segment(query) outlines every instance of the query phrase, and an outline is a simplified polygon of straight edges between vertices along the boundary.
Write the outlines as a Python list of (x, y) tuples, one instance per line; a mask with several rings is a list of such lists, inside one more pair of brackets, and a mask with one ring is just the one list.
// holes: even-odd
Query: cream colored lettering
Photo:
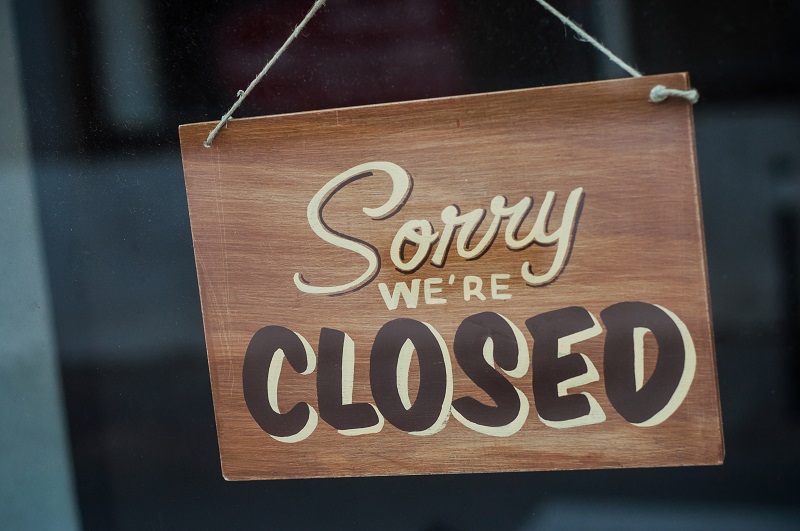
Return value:
[[(660, 305), (654, 305), (660, 309), (674, 322), (678, 329), (682, 340), (685, 357), (680, 379), (671, 398), (664, 408), (646, 421), (633, 424), (640, 427), (654, 426), (663, 422), (671, 416), (683, 402), (694, 379), (697, 365), (696, 352), (693, 340), (687, 326), (675, 313)], [(640, 383), (643, 378), (643, 368), (638, 367), (643, 364), (643, 353), (639, 352), (635, 354), (635, 372), (640, 373), (636, 377), (637, 390), (641, 387)], [(634, 342), (638, 343), (635, 348), (643, 349), (643, 337)]]
[[(458, 328), (452, 343), (455, 358), (464, 370), (477, 355), (484, 361), (467, 376), (486, 391), (479, 379), (485, 366), (516, 380), (532, 371), (532, 394), (537, 403), (537, 417), (547, 427), (559, 429), (582, 427), (604, 422), (607, 415), (593, 394), (598, 392), (596, 386), (590, 392), (581, 388), (600, 380), (597, 368), (587, 354), (572, 351), (576, 345), (604, 333), (599, 320), (584, 308), (574, 306), (533, 316), (526, 321), (534, 346), (532, 353), (522, 332), (512, 321), (500, 314), (486, 312), (467, 317)], [(357, 436), (381, 432), (385, 420), (404, 421), (394, 426), (413, 435), (434, 435), (444, 428), (451, 414), (463, 425), (479, 433), (499, 437), (510, 437), (519, 432), (530, 414), (529, 398), (514, 384), (511, 390), (516, 396), (517, 412), (502, 423), (495, 422), (497, 410), (482, 419), (469, 415), (463, 397), (453, 402), (454, 384), (451, 352), (440, 333), (429, 323), (400, 318), (384, 324), (374, 339), (369, 368), (369, 385), (376, 403), (370, 404), (378, 420), (370, 426), (338, 431), (344, 435)], [(696, 376), (697, 356), (690, 331), (678, 316), (663, 306), (640, 302), (612, 304), (600, 313), (607, 337), (602, 351), (607, 404), (632, 425), (644, 428), (659, 425), (672, 416), (683, 403)], [(307, 375), (319, 370), (314, 350), (301, 334), (279, 326), (268, 326), (256, 332), (246, 353), (242, 384), (248, 409), (263, 430), (280, 443), (296, 443), (307, 439), (318, 425), (318, 414), (308, 403), (302, 402), (308, 412), (305, 422), (286, 434), (278, 419), (294, 411), (281, 412), (279, 406), (279, 383), (288, 352), (298, 364), (298, 355), (306, 365), (300, 374)], [(665, 339), (658, 352), (659, 362), (672, 366), (658, 376), (669, 391), (667, 401), (650, 393), (639, 393), (648, 383), (642, 384), (644, 337), (648, 332)], [(355, 346), (349, 335), (344, 335), (341, 345), (341, 405), (352, 405), (355, 374)], [(582, 394), (589, 407), (585, 413), (573, 416), (552, 401)], [(656, 326), (652, 330), (638, 325), (635, 317), (648, 308), (658, 310), (674, 327), (652, 320), (652, 312), (645, 320)], [(421, 428), (412, 416), (403, 416), (421, 403), (428, 423)], [(415, 357), (419, 367), (417, 392), (412, 394), (409, 382)], [(563, 369), (554, 367), (552, 357), (573, 359)], [(386, 357), (387, 348), (397, 349), (396, 358)], [(423, 386), (438, 386), (439, 392), (427, 393)], [(459, 341), (459, 334), (468, 334), (467, 341)], [(509, 353), (516, 354), (513, 365), (509, 360)], [(496, 387), (490, 397), (500, 396)], [(387, 401), (385, 393), (388, 388), (392, 390)], [(676, 382), (675, 369), (681, 371)], [(646, 418), (631, 418), (643, 413)], [(553, 386), (556, 396), (549, 396)]]
[(549, 270), (544, 275), (536, 275), (532, 270), (530, 262), (526, 262), (522, 265), (521, 274), (524, 280), (531, 286), (540, 286), (553, 281), (560, 273), (566, 264), (567, 259), (571, 250), (578, 213), (583, 200), (583, 188), (577, 188), (569, 194), (562, 217), (562, 222), (559, 228), (548, 234), (546, 232), (547, 222), (540, 224), (538, 220), (542, 218), (541, 211), (547, 211), (547, 220), (552, 212), (552, 200), (548, 204), (547, 197), (532, 231), (533, 240), (543, 245), (557, 245), (556, 255)]
[(424, 280), (424, 293), (425, 303), (429, 305), (437, 305), (446, 304), (446, 299), (437, 296), (435, 295), (442, 292), (442, 288), (435, 285), (441, 284), (444, 281), (440, 278), (429, 278)]
[(407, 308), (416, 308), (418, 303), (421, 279), (412, 279), (410, 287), (404, 282), (400, 282), (396, 283), (391, 293), (386, 283), (381, 282), (378, 286), (381, 294), (388, 309), (393, 310), (397, 309), (401, 295)]
[[(596, 399), (587, 391), (579, 393), (587, 398), (590, 408), (589, 412), (582, 416), (568, 420), (554, 421), (545, 419), (540, 415), (540, 420), (547, 426), (560, 429), (601, 423), (607, 419), (605, 413)], [(583, 362), (585, 369), (582, 373), (557, 383), (557, 392), (559, 397), (567, 396), (573, 388), (581, 387), (599, 380), (599, 373), (589, 357), (582, 353), (574, 353), (580, 356)], [(590, 328), (558, 339), (558, 358), (572, 355), (572, 345), (594, 337), (602, 333), (603, 329), (595, 317), (589, 313), (594, 325)]]
[(351, 182), (374, 175), (378, 171), (386, 173), (392, 178), (392, 191), (386, 203), (376, 208), (362, 208), (363, 212), (372, 219), (384, 219), (392, 215), (402, 207), (411, 191), (412, 185), (411, 178), (407, 172), (394, 163), (377, 161), (358, 165), (338, 175), (319, 190), (309, 203), (307, 210), (307, 218), (310, 226), (314, 233), (323, 240), (337, 247), (357, 253), (366, 259), (368, 263), (366, 270), (358, 277), (345, 284), (330, 286), (314, 286), (304, 279), (300, 273), (294, 273), (294, 283), (299, 290), (306, 293), (315, 294), (335, 295), (352, 291), (362, 287), (374, 279), (380, 269), (380, 260), (377, 251), (371, 246), (355, 238), (337, 232), (328, 227), (323, 218), (323, 210), (326, 203), (339, 191)]
[[(441, 214), (441, 219), (445, 225), (442, 238), (431, 262), (438, 267), (443, 266), (457, 227), (461, 227), (457, 240), (456, 248), (459, 255), (463, 258), (469, 260), (478, 258), (484, 254), (494, 241), (503, 217), (495, 215), (481, 240), (471, 249), (467, 248), (486, 215), (486, 211), (482, 209), (477, 209), (463, 215), (459, 213), (459, 208), (453, 204), (444, 208)], [(505, 198), (500, 195), (492, 199), (491, 208), (495, 209), (498, 204), (505, 203)]]
[(510, 279), (510, 274), (492, 274), (490, 283), (492, 299), (499, 300), (508, 300), (513, 296), (509, 293), (500, 293), (501, 291), (505, 291), (509, 289), (509, 285), (499, 283), (499, 280), (506, 280)]
[(503, 216), (509, 219), (505, 233), (505, 241), (508, 248), (514, 250), (522, 250), (533, 244), (537, 237), (545, 232), (550, 213), (555, 199), (555, 192), (548, 191), (531, 230), (526, 237), (519, 239), (518, 234), (524, 221), (533, 206), (533, 198), (525, 197), (513, 206), (507, 207), (504, 200), (503, 205), (492, 205), (492, 211), (495, 216)]
[[(392, 260), (398, 270), (405, 273), (413, 272), (423, 264), (429, 255), (432, 246), (439, 237), (439, 233), (433, 231), (433, 227), (429, 220), (410, 220), (404, 224), (396, 234), (391, 245), (390, 254)], [(416, 246), (416, 251), (413, 257), (407, 261), (403, 261), (403, 249), (407, 242)]]
[[(458, 205), (450, 205), (444, 208), (441, 214), (441, 219), (444, 224), (441, 237), (431, 260), (434, 266), (443, 267), (446, 261), (454, 238), (456, 238), (456, 251), (463, 259), (474, 260), (486, 253), (496, 238), (503, 220), (508, 219), (505, 234), (505, 243), (510, 250), (519, 251), (536, 244), (546, 246), (557, 245), (556, 254), (549, 270), (543, 275), (534, 274), (528, 261), (522, 266), (522, 276), (528, 284), (536, 286), (547, 284), (556, 278), (566, 264), (572, 244), (576, 223), (583, 197), (583, 188), (577, 188), (571, 192), (565, 205), (560, 227), (549, 234), (547, 230), (555, 202), (556, 194), (551, 191), (547, 193), (531, 230), (528, 235), (520, 239), (518, 235), (522, 224), (533, 207), (533, 198), (525, 197), (513, 206), (506, 206), (507, 200), (504, 196), (495, 196), (490, 203), (490, 211), (493, 217), (480, 241), (469, 249), (469, 245), (486, 216), (486, 209), (477, 209), (461, 215)], [(457, 239), (454, 235), (458, 231)]]
[[(389, 254), (394, 266), (402, 273), (412, 273), (418, 269), (430, 258), (430, 264), (443, 268), (453, 245), (458, 256), (466, 260), (476, 260), (488, 251), (499, 234), (503, 221), (507, 220), (504, 237), (506, 247), (513, 251), (521, 251), (535, 244), (542, 246), (555, 246), (556, 250), (551, 266), (543, 273), (534, 272), (530, 262), (523, 262), (520, 275), (529, 286), (542, 286), (556, 279), (565, 266), (571, 251), (578, 218), (583, 200), (583, 188), (576, 188), (570, 192), (565, 203), (559, 228), (548, 231), (556, 200), (556, 192), (548, 191), (538, 211), (532, 227), (525, 237), (519, 236), (523, 223), (532, 211), (534, 203), (532, 197), (524, 197), (514, 205), (508, 206), (506, 197), (498, 195), (492, 198), (489, 208), (492, 217), (479, 240), (472, 244), (487, 215), (487, 209), (475, 209), (463, 214), (455, 203), (444, 207), (440, 216), (443, 226), (440, 234), (429, 220), (417, 219), (406, 221), (397, 231), (392, 241)], [(392, 178), (392, 188), (388, 202), (377, 208), (363, 208), (363, 212), (372, 219), (379, 220), (390, 217), (401, 209), (411, 193), (412, 183), (410, 175), (399, 166), (390, 162), (372, 162), (356, 166), (338, 175), (316, 193), (307, 207), (307, 218), (312, 231), (323, 240), (339, 248), (353, 252), (365, 258), (368, 264), (362, 274), (345, 284), (326, 286), (313, 285), (298, 272), (294, 276), (295, 286), (305, 293), (314, 294), (336, 295), (356, 290), (371, 282), (379, 273), (381, 265), (379, 251), (368, 243), (330, 228), (324, 221), (323, 209), (336, 193), (353, 181), (370, 176), (379, 171), (384, 172)], [(465, 301), (474, 296), (484, 301), (480, 284), (473, 280), (469, 285), (465, 280), (464, 289)], [(397, 289), (390, 295), (386, 284), (381, 284), (380, 289), (388, 308), (395, 309), (400, 300)], [(492, 277), (492, 298), (501, 300), (511, 298), (509, 293), (499, 293), (508, 287), (495, 281), (508, 277)], [(430, 297), (427, 282), (425, 296), (427, 304), (443, 304), (443, 300)], [(415, 247), (413, 255), (406, 259), (405, 250), (409, 247)], [(403, 293), (409, 308), (415, 307), (418, 294), (414, 297), (413, 304), (408, 304), (410, 299)]]
[(483, 283), (482, 279), (477, 276), (469, 275), (464, 277), (463, 283), (464, 289), (464, 300), (468, 301), (473, 297), (475, 297), (482, 301), (486, 301), (486, 296), (481, 292)]

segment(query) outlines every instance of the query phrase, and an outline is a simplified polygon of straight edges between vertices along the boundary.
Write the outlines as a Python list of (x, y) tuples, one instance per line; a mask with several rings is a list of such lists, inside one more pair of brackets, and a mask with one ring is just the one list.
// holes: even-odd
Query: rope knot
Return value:
[(699, 94), (696, 89), (682, 90), (668, 88), (663, 85), (655, 85), (650, 93), (649, 101), (653, 103), (660, 103), (671, 97), (679, 97), (685, 99), (693, 104), (697, 103), (699, 100)]

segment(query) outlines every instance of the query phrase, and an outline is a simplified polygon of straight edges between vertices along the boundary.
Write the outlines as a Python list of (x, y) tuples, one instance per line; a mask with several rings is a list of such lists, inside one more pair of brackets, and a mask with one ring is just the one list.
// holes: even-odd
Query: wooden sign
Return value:
[(212, 123), (186, 125), (180, 131), (223, 472), (226, 479), (282, 478), (721, 464), (723, 448), (695, 154), (692, 106), (682, 99), (649, 104), (648, 93), (655, 84), (688, 89), (685, 73), (651, 77), (236, 120), (208, 148), (202, 147)]

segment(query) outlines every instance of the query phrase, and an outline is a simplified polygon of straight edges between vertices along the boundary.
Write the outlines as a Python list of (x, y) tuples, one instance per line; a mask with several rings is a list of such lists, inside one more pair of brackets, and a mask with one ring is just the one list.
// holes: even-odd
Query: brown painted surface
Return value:
[[(208, 149), (202, 143), (214, 123), (185, 125), (180, 132), (223, 472), (227, 479), (411, 474), (717, 464), (724, 458), (698, 185), (691, 104), (677, 98), (655, 105), (646, 100), (654, 84), (687, 89), (686, 74), (669, 75), (248, 119), (233, 120)], [(252, 335), (265, 326), (282, 326), (304, 336), (316, 353), (322, 328), (344, 331), (355, 342), (354, 404), (373, 403), (369, 367), (373, 341), (383, 325), (399, 317), (426, 322), (437, 330), (449, 349), (453, 378), (453, 401), (469, 396), (493, 406), (490, 395), (465, 375), (453, 352), (455, 333), (465, 318), (483, 312), (501, 313), (523, 333), (529, 354), (535, 346), (525, 323), (537, 314), (575, 306), (587, 309), (602, 326), (601, 310), (625, 301), (639, 301), (667, 308), (686, 324), (696, 351), (696, 372), (685, 399), (671, 416), (657, 426), (639, 427), (622, 418), (607, 397), (604, 370), (605, 331), (572, 347), (587, 356), (599, 373), (599, 380), (570, 391), (591, 393), (607, 416), (603, 423), (559, 429), (545, 425), (536, 413), (530, 368), (522, 378), (506, 378), (529, 399), (531, 409), (521, 430), (506, 438), (477, 433), (450, 416), (444, 429), (430, 436), (413, 436), (387, 422), (378, 434), (343, 436), (322, 419), (308, 439), (294, 443), (278, 442), (259, 427), (245, 404), (242, 369)], [(490, 249), (478, 259), (466, 261), (452, 247), (443, 268), (427, 262), (410, 275), (396, 270), (388, 253), (396, 231), (409, 219), (427, 219), (441, 232), (441, 209), (455, 203), (462, 213), (489, 206), (493, 197), (503, 195), (511, 205), (528, 195), (535, 203), (519, 235), (526, 235), (548, 190), (557, 194), (550, 231), (559, 226), (567, 195), (580, 186), (585, 192), (569, 260), (557, 279), (543, 286), (527, 286), (519, 271), (526, 260), (540, 273), (551, 264), (556, 248), (535, 244), (519, 252), (507, 249), (503, 237), (507, 219)], [(327, 182), (350, 168), (370, 161), (390, 161), (413, 176), (413, 188), (404, 206), (388, 219), (371, 220), (360, 209), (384, 204), (392, 187), (385, 173), (358, 180), (341, 190), (325, 207), (325, 221), (331, 228), (372, 244), (380, 253), (381, 268), (376, 278), (359, 290), (336, 296), (302, 294), (292, 280), (296, 272), (312, 283), (331, 285), (348, 282), (365, 271), (365, 258), (322, 241), (309, 227), (306, 210), (310, 200)], [(377, 285), (441, 277), (445, 305), (420, 305), (388, 311)], [(277, 390), (281, 414), (303, 401), (317, 410), (317, 374), (300, 375), (285, 361)], [(487, 300), (464, 301), (461, 282), (466, 274), (482, 277)], [(492, 300), (488, 287), (491, 273), (509, 273), (509, 300)], [(652, 374), (659, 348), (650, 336), (645, 342), (645, 378)], [(418, 384), (418, 362), (412, 361), (408, 393), (413, 402)], [(492, 216), (488, 214), (472, 243), (482, 235)]]

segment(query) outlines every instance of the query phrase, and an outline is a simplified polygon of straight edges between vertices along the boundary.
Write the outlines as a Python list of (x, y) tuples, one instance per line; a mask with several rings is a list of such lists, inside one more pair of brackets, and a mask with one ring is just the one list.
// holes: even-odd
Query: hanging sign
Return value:
[(679, 99), (649, 104), (647, 95), (655, 84), (688, 89), (685, 73), (230, 121), (209, 149), (202, 145), (213, 123), (185, 125), (180, 132), (223, 473), (227, 480), (716, 464), (723, 460), (723, 448), (696, 164), (691, 104)]

